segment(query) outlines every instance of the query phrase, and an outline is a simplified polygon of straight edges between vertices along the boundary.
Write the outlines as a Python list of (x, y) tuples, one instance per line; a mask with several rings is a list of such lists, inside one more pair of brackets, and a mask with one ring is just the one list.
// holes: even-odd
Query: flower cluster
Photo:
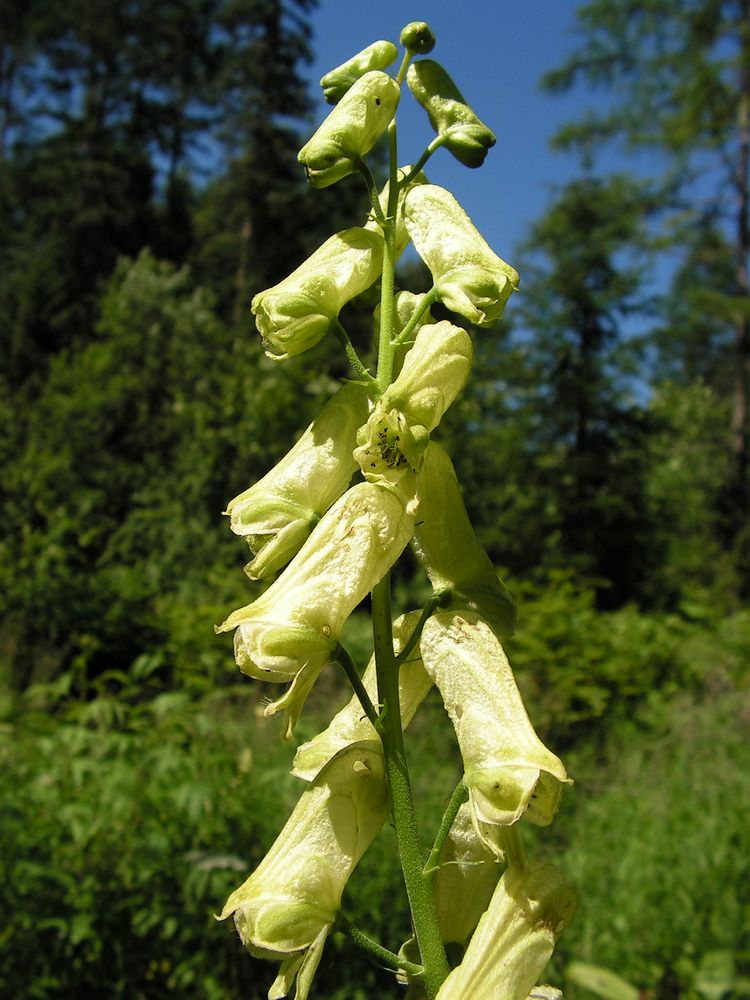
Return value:
[[(276, 467), (227, 505), (232, 531), (245, 538), (253, 554), (246, 574), (269, 585), (254, 601), (230, 614), (217, 631), (233, 631), (237, 665), (249, 677), (286, 687), (265, 709), (266, 716), (284, 712), (283, 736), (291, 738), (306, 699), (324, 667), (343, 666), (355, 693), (324, 730), (297, 748), (292, 772), (308, 784), (268, 855), (226, 902), (219, 919), (232, 917), (243, 943), (252, 954), (281, 963), (268, 997), (308, 997), (326, 940), (334, 930), (348, 931), (410, 986), (409, 996), (448, 1000), (527, 997), (574, 909), (574, 895), (557, 867), (527, 863), (519, 837), (522, 823), (550, 824), (569, 779), (562, 761), (536, 736), (501, 643), (514, 631), (514, 603), (472, 528), (451, 459), (435, 437), (446, 412), (464, 389), (473, 363), (472, 326), (487, 329), (497, 322), (518, 282), (518, 273), (491, 250), (451, 193), (429, 182), (421, 168), (441, 146), (467, 166), (479, 167), (496, 140), (438, 62), (414, 57), (431, 52), (435, 39), (426, 23), (413, 21), (401, 34), (405, 54), (396, 76), (387, 73), (399, 54), (393, 42), (378, 40), (326, 75), (321, 82), (332, 111), (298, 155), (312, 187), (325, 187), (354, 172), (363, 174), (372, 205), (361, 226), (336, 233), (280, 283), (255, 295), (251, 307), (267, 353), (278, 361), (302, 354), (333, 330), (358, 376), (339, 389)], [(420, 852), (402, 746), (404, 732), (434, 686), (454, 727), (464, 769), (427, 865)], [(341, 913), (343, 889), (390, 812), (399, 842), (414, 919), (414, 936), (395, 954), (353, 932)], [(363, 158), (387, 129), (393, 131), (404, 78), (437, 135), (415, 164), (398, 168), (393, 140), (389, 180), (380, 192)], [(376, 316), (377, 374), (358, 357), (344, 326), (346, 305), (380, 279), (382, 292)], [(433, 591), (426, 605), (390, 620), (389, 572), (409, 544)], [(361, 677), (341, 641), (346, 620), (370, 594), (375, 652)], [(410, 240), (432, 276), (432, 290), (420, 295), (394, 288), (394, 264)]]

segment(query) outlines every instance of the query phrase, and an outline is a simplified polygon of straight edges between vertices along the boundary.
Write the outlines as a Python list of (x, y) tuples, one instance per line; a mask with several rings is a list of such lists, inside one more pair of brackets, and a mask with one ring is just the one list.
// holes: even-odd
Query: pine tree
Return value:
[(663, 231), (675, 247), (687, 245), (695, 252), (695, 239), (685, 238), (711, 222), (720, 228), (731, 251), (733, 276), (730, 289), (707, 287), (713, 298), (700, 303), (716, 319), (712, 326), (720, 339), (729, 315), (733, 326), (732, 367), (733, 374), (731, 436), (732, 472), (728, 490), (733, 512), (731, 536), (739, 538), (750, 514), (748, 395), (750, 391), (750, 282), (748, 278), (750, 179), (750, 0), (590, 0), (577, 11), (582, 40), (567, 64), (545, 76), (546, 86), (561, 92), (583, 81), (610, 94), (602, 112), (592, 112), (580, 123), (565, 127), (557, 137), (558, 145), (581, 148), (588, 156), (605, 142), (620, 139), (629, 150), (650, 149), (663, 154), (671, 207), (680, 209)]

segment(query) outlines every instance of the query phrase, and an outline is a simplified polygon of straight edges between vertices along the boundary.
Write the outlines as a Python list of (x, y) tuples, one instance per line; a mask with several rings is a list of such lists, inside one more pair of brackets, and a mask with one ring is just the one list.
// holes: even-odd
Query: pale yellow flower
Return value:
[(497, 574), (486, 552), (480, 543), (469, 520), (453, 465), (442, 447), (431, 440), (424, 454), (418, 477), (418, 503), (412, 549), (426, 572), (435, 592), (445, 592), (444, 608), (478, 612), (500, 637), (511, 636), (514, 626), (515, 610), (512, 598)]
[(368, 418), (368, 396), (364, 387), (348, 383), (336, 393), (279, 463), (254, 485), (229, 502), (226, 513), (231, 515), (231, 531), (246, 538), (256, 557), (244, 569), (252, 579), (260, 579), (278, 571), (295, 555), (323, 514), (346, 489), (357, 466), (352, 456), (357, 428)]
[(298, 160), (304, 166), (309, 183), (314, 187), (327, 187), (358, 169), (359, 159), (369, 152), (395, 115), (400, 96), (400, 86), (387, 74), (377, 69), (360, 76), (348, 90), (298, 154)]
[(255, 956), (282, 961), (280, 972), (269, 993), (269, 998), (285, 997), (297, 978), (296, 1000), (305, 1000), (326, 939), (336, 919), (347, 880), (383, 824), (389, 809), (381, 746), (376, 742), (349, 745), (329, 761), (302, 795), (280, 835), (252, 875), (230, 895), (218, 919), (233, 918), (243, 944)]
[(263, 338), (266, 354), (275, 360), (282, 360), (306, 351), (317, 344), (328, 331), (345, 304), (371, 286), (379, 276), (381, 271), (383, 242), (380, 234), (361, 228), (353, 228), (338, 233), (331, 237), (291, 274), (276, 285), (256, 294), (252, 300), (251, 309), (256, 318), (256, 325)]
[(477, 614), (441, 612), (432, 616), (425, 624), (420, 643), (424, 666), (441, 693), (446, 710), (454, 725), (464, 765), (464, 777), (477, 833), (490, 849), (497, 851), (498, 845), (487, 829), (511, 825), (523, 817), (539, 825), (550, 824), (559, 804), (563, 784), (569, 781), (564, 765), (541, 741), (531, 725), (504, 651), (496, 635)]
[(446, 307), (479, 326), (490, 327), (500, 319), (509, 296), (518, 285), (518, 273), (494, 253), (451, 193), (443, 188), (428, 183), (410, 188), (404, 203), (404, 219), (407, 230), (420, 256), (431, 272), (440, 300)]
[(325, 100), (331, 104), (336, 104), (346, 93), (358, 79), (368, 72), (374, 70), (384, 70), (394, 62), (399, 54), (397, 48), (392, 42), (384, 40), (374, 42), (342, 64), (326, 73), (320, 80), (320, 84), (323, 89)]
[(232, 613), (216, 631), (235, 630), (235, 658), (241, 670), (250, 676), (272, 682), (292, 682), (285, 695), (265, 708), (268, 716), (284, 710), (289, 714), (285, 734), (289, 737), (308, 693), (323, 666), (334, 658), (344, 621), (391, 567), (408, 542), (414, 526), (397, 494), (370, 483), (361, 483), (351, 488), (326, 512), (294, 559), (279, 577), (255, 602)]
[(481, 121), (471, 108), (445, 69), (438, 63), (428, 58), (411, 63), (407, 75), (407, 83), (413, 95), (427, 112), (430, 122), (436, 133), (444, 139), (442, 145), (452, 153), (463, 164), (472, 168), (481, 166), (486, 157), (488, 149), (495, 145), (496, 137), (490, 128)]
[(498, 884), (487, 910), (479, 922), (460, 965), (452, 971), (439, 990), (436, 1000), (526, 1000), (550, 958), (557, 939), (569, 922), (575, 910), (575, 894), (559, 869), (550, 864), (531, 871), (507, 870)]

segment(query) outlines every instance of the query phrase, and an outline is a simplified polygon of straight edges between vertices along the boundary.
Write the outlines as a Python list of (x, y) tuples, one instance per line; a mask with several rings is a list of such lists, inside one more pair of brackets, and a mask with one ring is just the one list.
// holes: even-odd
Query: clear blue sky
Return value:
[[(412, 20), (427, 20), (438, 40), (430, 56), (443, 64), (480, 117), (494, 130), (499, 140), (480, 169), (465, 169), (445, 151), (437, 151), (425, 169), (430, 180), (451, 189), (495, 251), (512, 263), (516, 245), (526, 237), (530, 223), (542, 214), (552, 186), (566, 181), (578, 172), (577, 158), (551, 152), (547, 141), (561, 122), (577, 118), (597, 97), (592, 94), (556, 96), (542, 93), (538, 85), (542, 72), (560, 64), (572, 47), (576, 0), (450, 0), (435, 0), (414, 4), (385, 0), (363, 3), (346, 0), (322, 0), (312, 19), (315, 60), (308, 74), (316, 85), (321, 75), (377, 39), (397, 40), (403, 25)], [(415, 159), (434, 135), (424, 113), (405, 87), (398, 113), (401, 163)], [(330, 110), (320, 96), (319, 121)]]

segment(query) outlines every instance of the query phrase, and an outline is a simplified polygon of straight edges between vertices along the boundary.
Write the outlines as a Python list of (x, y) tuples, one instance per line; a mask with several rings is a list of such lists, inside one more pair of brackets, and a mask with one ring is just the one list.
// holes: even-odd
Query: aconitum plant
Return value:
[[(292, 772), (308, 784), (268, 855), (228, 899), (219, 917), (231, 917), (249, 952), (281, 964), (267, 997), (307, 999), (328, 935), (339, 929), (394, 972), (394, 996), (406, 983), (409, 1000), (512, 1000), (560, 995), (537, 982), (574, 908), (574, 895), (558, 867), (528, 861), (520, 840), (523, 823), (550, 824), (569, 776), (559, 758), (540, 741), (528, 717), (502, 645), (514, 626), (514, 605), (471, 526), (450, 458), (437, 439), (440, 422), (471, 374), (473, 347), (467, 327), (492, 328), (518, 284), (518, 273), (491, 250), (451, 192), (428, 182), (422, 168), (441, 146), (467, 167), (480, 167), (496, 137), (472, 110), (445, 69), (429, 58), (435, 40), (428, 25), (413, 21), (400, 33), (404, 54), (395, 75), (387, 71), (399, 60), (396, 44), (379, 40), (322, 78), (324, 96), (335, 107), (298, 155), (312, 187), (328, 187), (351, 173), (363, 176), (372, 207), (363, 224), (334, 234), (287, 278), (253, 297), (252, 310), (268, 356), (281, 361), (306, 351), (332, 332), (345, 350), (353, 372), (281, 462), (228, 506), (232, 530), (246, 538), (254, 555), (246, 570), (251, 579), (275, 578), (257, 600), (229, 615), (220, 630), (235, 630), (236, 663), (246, 675), (286, 687), (264, 712), (284, 715), (283, 735), (289, 738), (320, 671), (340, 664), (353, 687), (352, 699), (315, 738), (297, 748)], [(434, 684), (455, 727), (464, 773), (427, 854), (416, 823), (403, 732)], [(389, 816), (395, 830), (414, 932), (396, 953), (351, 925), (340, 908), (347, 879)], [(338, 317), (344, 305), (378, 281), (377, 370), (366, 368)], [(427, 604), (392, 621), (390, 571), (409, 544), (433, 588)], [(399, 166), (396, 115), (404, 82), (428, 116), (436, 137), (412, 165)], [(341, 641), (344, 622), (369, 594), (371, 600), (374, 655), (361, 677)], [(432, 289), (421, 296), (395, 287), (395, 264), (410, 240), (432, 275)], [(363, 158), (387, 132), (390, 176), (381, 192)], [(456, 320), (434, 320), (430, 310), (438, 302)], [(446, 953), (460, 960), (452, 969)]]

